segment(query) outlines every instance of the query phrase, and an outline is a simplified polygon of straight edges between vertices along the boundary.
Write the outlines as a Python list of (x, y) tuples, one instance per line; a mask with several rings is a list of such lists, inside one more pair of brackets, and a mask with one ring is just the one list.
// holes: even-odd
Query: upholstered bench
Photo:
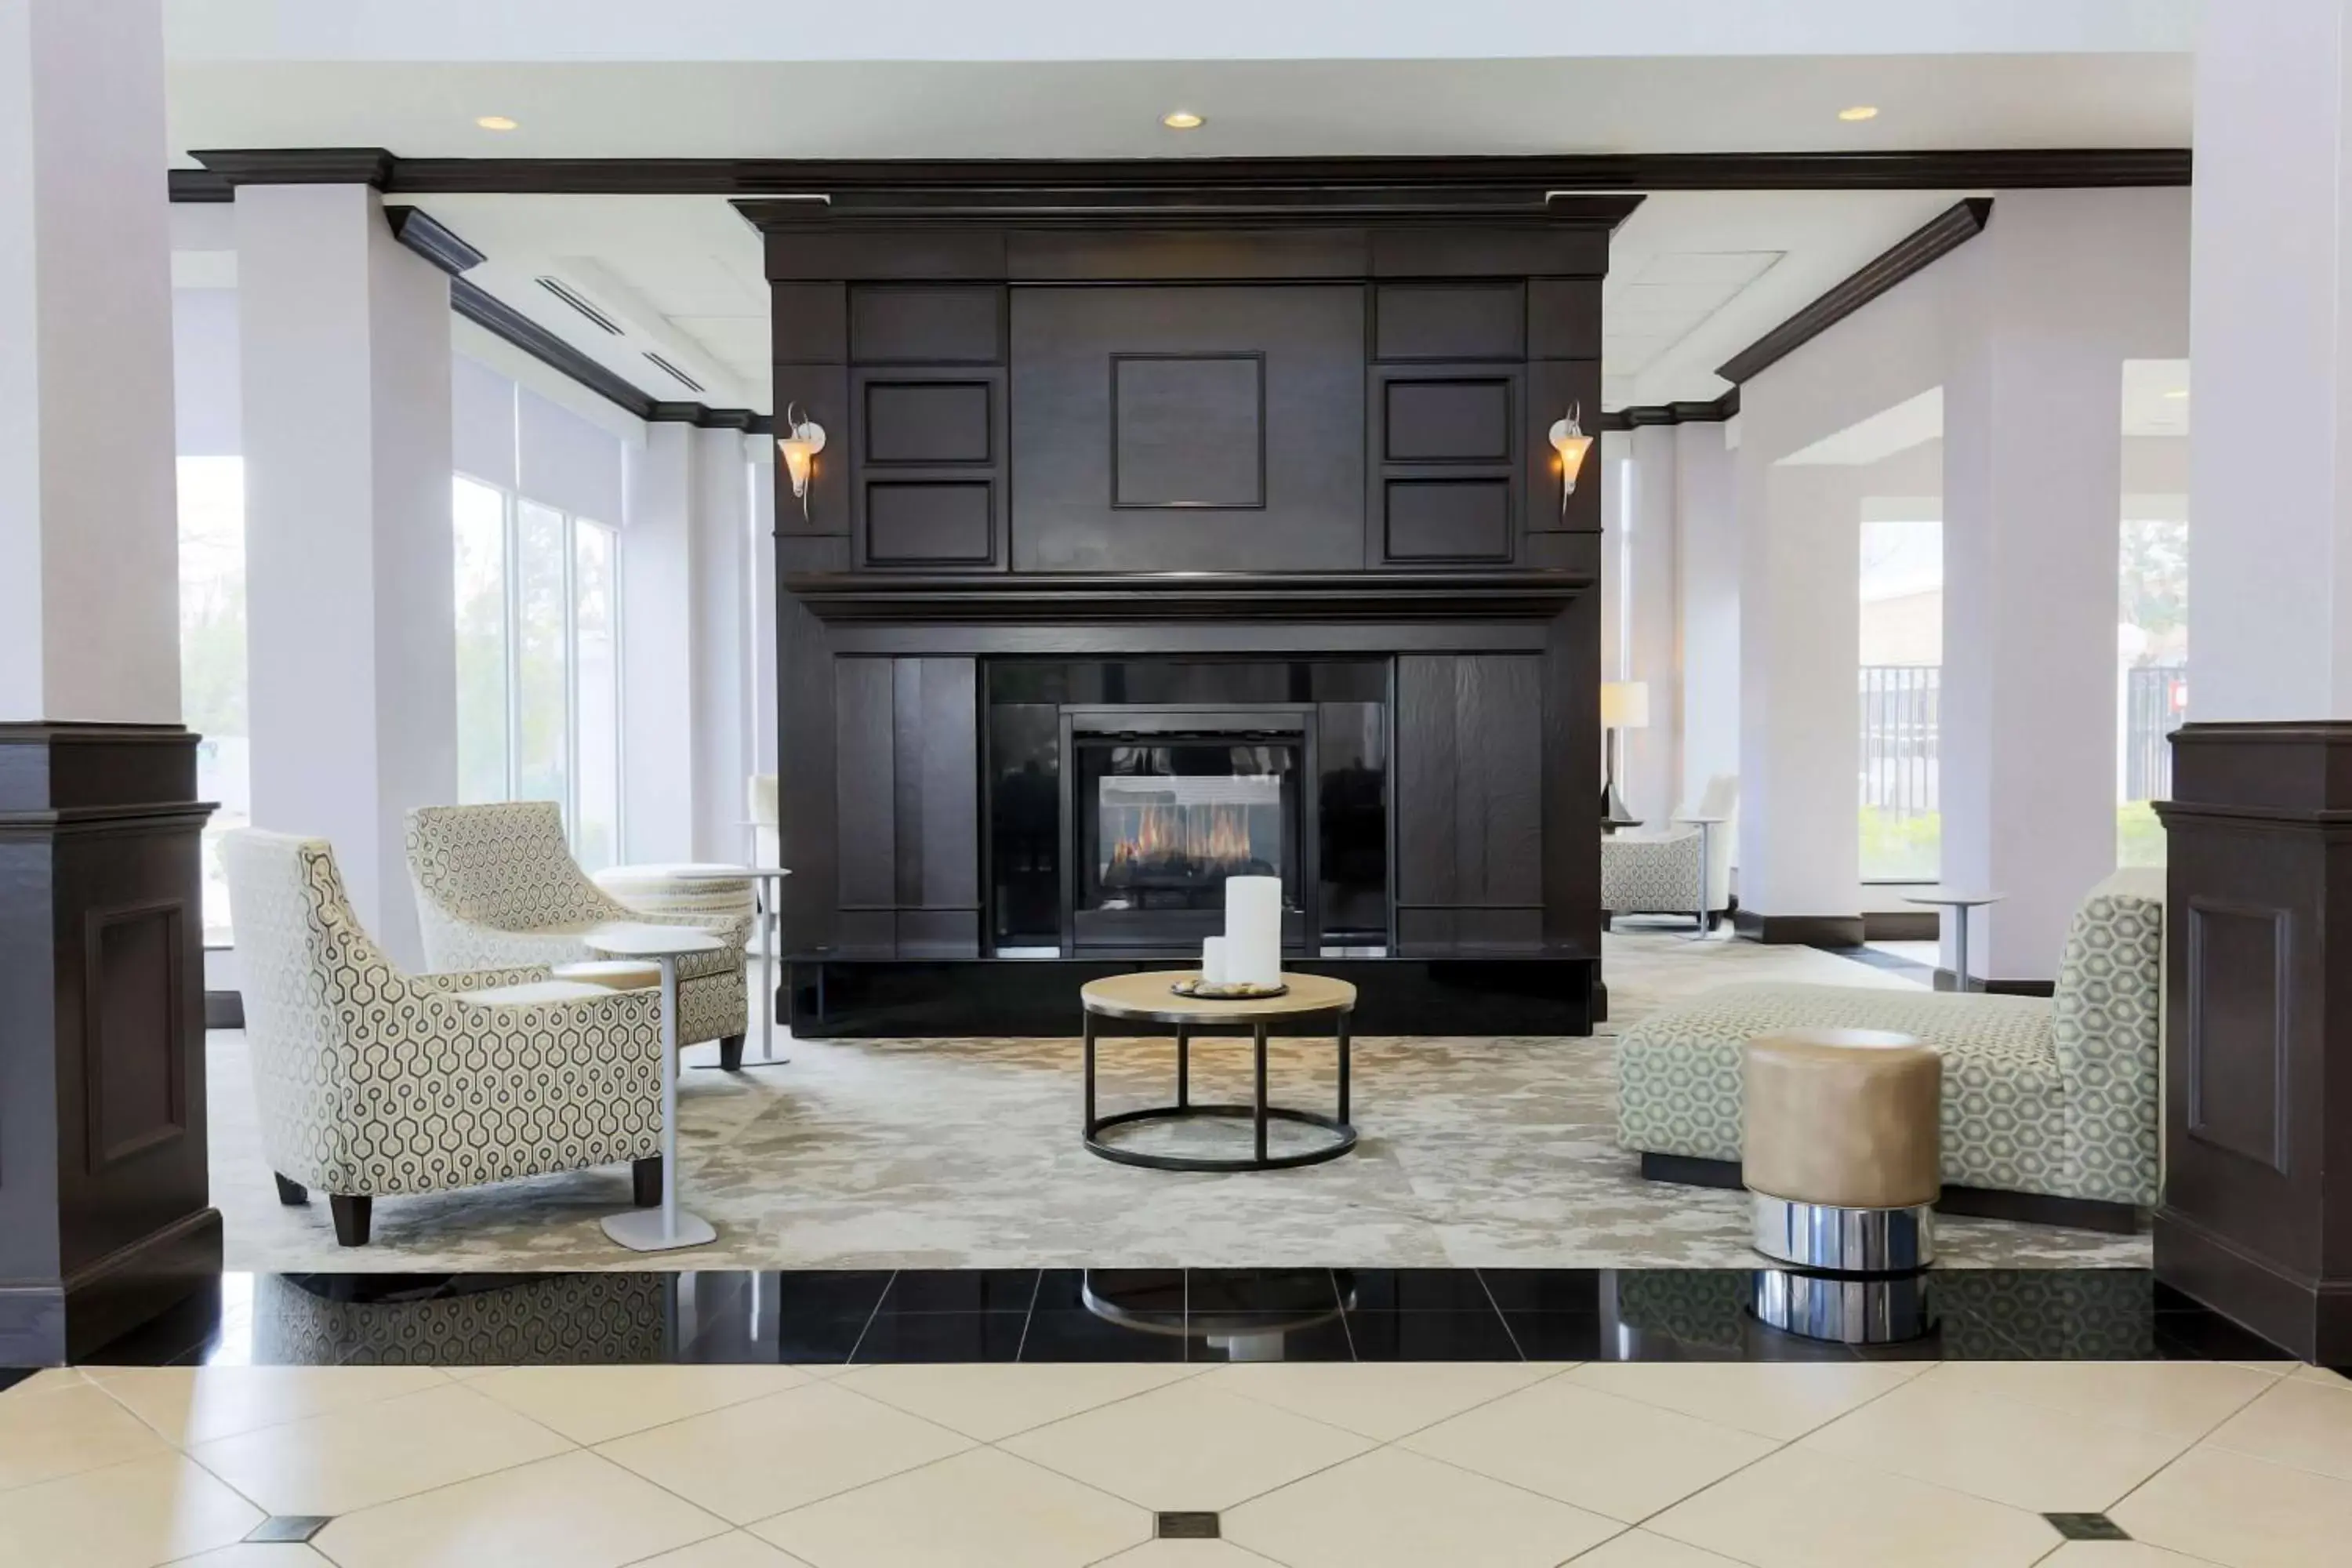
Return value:
[[(2157, 1197), (2163, 896), (2162, 872), (2125, 871), (2095, 889), (2074, 915), (2053, 999), (1806, 984), (1754, 984), (1717, 988), (1638, 1022), (1618, 1038), (1619, 1143), (1643, 1155), (1644, 1174), (1736, 1185), (1742, 1142), (1742, 1047), (1750, 1037), (1792, 1030), (1849, 1027), (1914, 1035), (1944, 1057), (1941, 1172), (1948, 1212), (2002, 1213), (2124, 1229)], [(2074, 1201), (2033, 1205), (1984, 1200), (1989, 1193)]]

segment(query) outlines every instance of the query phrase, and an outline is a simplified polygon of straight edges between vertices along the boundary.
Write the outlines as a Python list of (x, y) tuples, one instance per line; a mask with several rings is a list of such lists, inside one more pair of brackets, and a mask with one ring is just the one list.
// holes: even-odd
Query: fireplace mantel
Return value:
[(1505, 572), (1284, 574), (1279, 573), (936, 574), (792, 574), (783, 578), (784, 590), (818, 618), (828, 623), (902, 624), (1105, 624), (1207, 619), (1233, 622), (1548, 620), (1597, 584), (1591, 573), (1523, 570)]

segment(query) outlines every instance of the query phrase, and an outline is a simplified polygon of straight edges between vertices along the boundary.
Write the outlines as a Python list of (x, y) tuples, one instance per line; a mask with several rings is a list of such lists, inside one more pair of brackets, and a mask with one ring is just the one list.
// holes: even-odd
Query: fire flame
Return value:
[(1150, 868), (1217, 871), (1247, 866), (1253, 859), (1245, 807), (1229, 805), (1192, 805), (1150, 804), (1139, 807), (1134, 827), (1113, 846), (1108, 862), (1113, 872)]

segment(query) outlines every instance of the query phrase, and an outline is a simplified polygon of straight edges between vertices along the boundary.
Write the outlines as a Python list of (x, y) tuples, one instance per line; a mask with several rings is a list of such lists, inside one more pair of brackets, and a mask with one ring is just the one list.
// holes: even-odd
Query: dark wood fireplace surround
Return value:
[(1057, 958), (1000, 956), (991, 909), (988, 681), (992, 660), (1378, 662), (1387, 672), (1388, 929), (1380, 957), (1324, 955), (1310, 932), (1293, 950), (1294, 966), (1345, 973), (1363, 988), (1367, 1028), (1585, 1033), (1601, 1008), (1597, 861), (1600, 490), (1594, 463), (1565, 502), (1547, 428), (1573, 406), (1599, 427), (1601, 288), (1610, 235), (1638, 197), (1550, 195), (1539, 184), (1347, 165), (1182, 163), (919, 166), (818, 199), (746, 200), (773, 288), (774, 395), (827, 430), (803, 507), (778, 466), (780, 739), (791, 1018), (808, 1035), (1071, 1033), (1079, 980), (1169, 958), (1062, 945)]

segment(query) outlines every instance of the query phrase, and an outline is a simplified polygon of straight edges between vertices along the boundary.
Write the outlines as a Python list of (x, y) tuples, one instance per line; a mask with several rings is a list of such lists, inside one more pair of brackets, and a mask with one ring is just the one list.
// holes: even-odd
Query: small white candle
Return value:
[(1204, 939), (1201, 969), (1202, 979), (1208, 984), (1222, 984), (1225, 982), (1227, 969), (1226, 939), (1221, 936)]
[(1282, 885), (1279, 877), (1237, 876), (1226, 879), (1225, 971), (1228, 983), (1268, 986), (1280, 984), (1282, 944)]

